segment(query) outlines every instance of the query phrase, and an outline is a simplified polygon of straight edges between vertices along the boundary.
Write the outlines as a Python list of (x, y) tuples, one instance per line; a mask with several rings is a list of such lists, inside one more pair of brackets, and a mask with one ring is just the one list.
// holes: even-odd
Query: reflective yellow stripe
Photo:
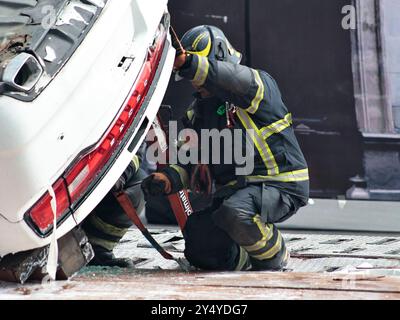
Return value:
[(282, 238), (281, 234), (278, 229), (277, 231), (278, 233), (278, 237), (276, 242), (274, 246), (272, 246), (269, 250), (262, 254), (258, 255), (250, 255), (254, 258), (258, 260), (265, 260), (273, 258), (282, 248)]
[(193, 121), (192, 120), (195, 114), (194, 110), (190, 109), (192, 110), (188, 110), (186, 113), (186, 115), (189, 121)]
[(255, 80), (257, 84), (258, 87), (256, 95), (252, 101), (250, 107), (246, 109), (246, 111), (252, 114), (255, 114), (257, 111), (263, 98), (264, 98), (264, 91), (265, 91), (263, 82), (258, 71), (254, 70), (252, 70), (254, 74)]
[(245, 267), (245, 266), (249, 258), (249, 254), (241, 247), (240, 246), (240, 251), (239, 260), (237, 265), (235, 269), (235, 271), (242, 271), (240, 270), (246, 271), (242, 269)]
[(203, 56), (198, 56), (198, 65), (196, 73), (192, 82), (194, 85), (199, 87), (203, 85), (205, 82), (207, 78), (209, 70), (209, 63), (208, 58), (202, 57)]
[[(305, 181), (309, 180), (309, 174), (308, 169), (302, 169), (304, 170), (300, 170), (282, 173), (275, 176), (264, 176), (260, 175), (256, 176), (247, 176), (245, 180), (249, 183), (257, 183), (267, 181), (289, 182), (300, 181)], [(224, 185), (227, 186), (235, 186), (238, 182), (235, 180)]]
[(138, 157), (139, 156), (135, 155), (132, 160), (132, 162), (135, 168), (135, 172), (137, 172), (140, 166), (140, 162)]
[(252, 139), (255, 145), (258, 150), (263, 161), (268, 171), (268, 175), (275, 175), (279, 174), (279, 169), (271, 150), (269, 146), (266, 142), (261, 136), (259, 131), (257, 127), (250, 117), (247, 112), (238, 107), (237, 114), (239, 118), (249, 135)]
[(265, 139), (266, 139), (272, 135), (281, 132), (292, 125), (292, 115), (289, 113), (282, 119), (268, 126), (261, 129), (260, 130), (261, 136)]
[[(262, 224), (261, 220), (259, 215), (257, 215), (253, 220), (257, 225), (262, 235), (262, 239), (257, 242), (253, 245), (249, 246), (243, 246), (244, 249), (249, 252), (254, 252), (259, 250), (265, 247), (268, 241), (272, 238), (273, 234), (272, 229), (273, 229), (272, 225), (268, 225)], [(268, 228), (268, 233), (264, 230)]]
[(179, 173), (182, 184), (185, 189), (189, 188), (190, 183), (189, 182), (189, 176), (185, 169), (177, 165), (170, 165), (170, 167)]
[(109, 224), (105, 222), (94, 214), (92, 214), (89, 219), (90, 219), (90, 222), (96, 229), (101, 231), (109, 235), (115, 236), (118, 237), (123, 237), (127, 231), (129, 229), (125, 228), (119, 228), (115, 226)]
[(99, 238), (91, 235), (92, 234), (87, 233), (87, 238), (88, 236), (89, 242), (93, 245), (97, 245), (102, 247), (110, 251), (112, 251), (118, 243), (119, 242), (115, 242)]
[(273, 181), (284, 182), (305, 181), (309, 180), (309, 170), (307, 169), (302, 169), (304, 170), (300, 170), (282, 173), (274, 176), (260, 176), (262, 175), (254, 176), (249, 176), (245, 179), (249, 182)]
[[(207, 45), (205, 49), (201, 51), (185, 51), (190, 54), (195, 54), (203, 57), (207, 57), (209, 55), (211, 48), (211, 38), (209, 37)], [(192, 48), (195, 50), (197, 50), (198, 43), (208, 34), (204, 33), (198, 36), (193, 43)]]

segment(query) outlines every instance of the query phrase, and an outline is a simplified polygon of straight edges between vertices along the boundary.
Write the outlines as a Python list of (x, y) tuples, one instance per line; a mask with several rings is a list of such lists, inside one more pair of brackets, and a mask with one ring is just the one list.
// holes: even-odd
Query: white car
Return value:
[(58, 239), (71, 231), (84, 220), (112, 187), (129, 163), (144, 139), (156, 116), (165, 93), (173, 66), (175, 51), (171, 46), (167, 0), (9, 0), (0, 2), (0, 257), (13, 253), (44, 247), (49, 244), (53, 230), (52, 194), (55, 194), (57, 222), (56, 235)]

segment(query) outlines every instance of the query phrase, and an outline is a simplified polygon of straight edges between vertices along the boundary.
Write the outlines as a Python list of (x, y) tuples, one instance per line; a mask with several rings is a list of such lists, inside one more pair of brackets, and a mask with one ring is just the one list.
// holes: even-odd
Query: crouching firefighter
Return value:
[(93, 248), (95, 255), (89, 264), (103, 266), (115, 266), (123, 268), (134, 266), (133, 261), (127, 258), (116, 258), (113, 253), (113, 250), (128, 230), (133, 224), (115, 197), (113, 193), (124, 190), (129, 197), (138, 213), (144, 209), (144, 199), (140, 183), (147, 175), (140, 167), (141, 152), (139, 151), (138, 155), (135, 155), (129, 165), (125, 170), (112, 189), (98, 205), (87, 219), (83, 222), (83, 228)]
[(171, 165), (145, 179), (142, 184), (143, 193), (153, 195), (162, 192), (166, 194), (174, 193), (181, 189), (190, 187), (189, 180), (196, 180), (197, 176), (212, 178), (215, 185), (212, 204), (209, 208), (189, 216), (183, 233), (186, 245), (185, 256), (192, 265), (205, 270), (280, 270), (287, 264), (289, 254), (282, 236), (275, 224), (286, 220), (307, 204), (309, 195), (309, 178), (307, 164), (297, 141), (292, 125), (292, 118), (282, 99), (277, 83), (267, 72), (240, 65), (241, 54), (233, 48), (221, 30), (212, 26), (199, 26), (188, 31), (180, 41), (174, 36), (174, 45), (177, 50), (175, 69), (181, 77), (191, 81), (196, 90), (195, 99), (184, 118), (184, 124), (197, 132), (199, 137), (202, 129), (232, 130), (241, 129), (244, 139), (251, 138), (254, 149), (254, 169), (251, 174), (241, 177), (235, 176), (235, 164), (186, 165)]

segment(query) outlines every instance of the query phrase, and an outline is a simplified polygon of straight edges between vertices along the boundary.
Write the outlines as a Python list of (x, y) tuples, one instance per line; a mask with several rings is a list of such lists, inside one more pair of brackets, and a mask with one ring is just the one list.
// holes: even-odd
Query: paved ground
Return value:
[[(292, 254), (292, 259), (285, 272), (256, 272), (214, 273), (194, 271), (188, 272), (182, 271), (176, 262), (164, 260), (155, 250), (151, 248), (136, 229), (131, 229), (114, 251), (117, 256), (134, 258), (136, 268), (127, 270), (116, 268), (86, 267), (70, 280), (50, 283), (31, 283), (22, 285), (0, 282), (0, 299), (196, 299), (227, 299), (231, 300), (246, 299), (400, 299), (400, 236), (392, 235), (341, 234), (325, 233), (285, 232), (284, 236)], [(173, 228), (153, 228), (152, 233), (165, 248), (178, 257), (182, 257), (184, 246), (180, 233)]]

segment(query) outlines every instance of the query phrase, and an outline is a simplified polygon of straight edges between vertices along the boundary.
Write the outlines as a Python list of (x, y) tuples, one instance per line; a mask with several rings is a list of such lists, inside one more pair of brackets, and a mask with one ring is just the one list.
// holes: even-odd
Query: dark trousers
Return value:
[(292, 198), (287, 194), (274, 187), (258, 184), (260, 185), (250, 185), (245, 188), (236, 191), (226, 199), (216, 199), (211, 207), (190, 216), (184, 231), (186, 245), (185, 256), (194, 266), (206, 270), (244, 270), (250, 267), (254, 270), (274, 270), (282, 268), (288, 254), (280, 231), (276, 228), (275, 223), (285, 221), (298, 210)]
[[(93, 245), (102, 247), (111, 252), (127, 231), (133, 224), (111, 192), (110, 191), (84, 222), (83, 227), (88, 237), (91, 244)], [(133, 203), (138, 213), (144, 209), (144, 197), (140, 185), (130, 186), (146, 177), (145, 172), (140, 168), (136, 173), (127, 183), (125, 187), (125, 191)]]

